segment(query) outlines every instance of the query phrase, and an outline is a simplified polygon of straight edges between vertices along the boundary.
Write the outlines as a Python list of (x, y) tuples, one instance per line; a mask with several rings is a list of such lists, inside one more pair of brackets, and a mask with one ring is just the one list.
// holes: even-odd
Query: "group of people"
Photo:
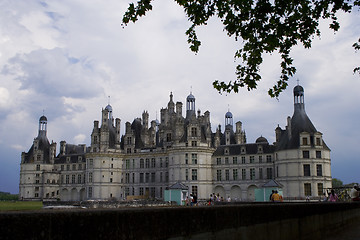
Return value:
[(282, 195), (279, 194), (277, 190), (272, 190), (272, 194), (271, 192), (269, 199), (271, 202), (282, 202), (283, 200), (283, 199)]
[(190, 194), (190, 198), (189, 196), (186, 197), (185, 202), (186, 206), (197, 206), (198, 203), (196, 194)]

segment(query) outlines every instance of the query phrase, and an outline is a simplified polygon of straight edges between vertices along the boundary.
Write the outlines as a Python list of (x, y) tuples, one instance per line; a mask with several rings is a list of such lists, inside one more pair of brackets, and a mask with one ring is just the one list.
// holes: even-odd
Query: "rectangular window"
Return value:
[(163, 182), (163, 174), (164, 173), (160, 172), (160, 182)]
[(262, 163), (262, 156), (260, 156), (258, 157), (259, 163)]
[[(132, 173), (132, 183), (135, 183), (135, 173)], [(132, 195), (134, 195), (133, 193)]]
[(36, 165), (36, 171), (40, 171), (40, 165), (38, 165), (40, 164)]
[(160, 168), (164, 167), (163, 166), (163, 162), (161, 157), (160, 159)]
[(160, 195), (160, 198), (164, 197), (163, 196), (163, 191), (161, 186), (159, 191)]
[(64, 165), (61, 165), (61, 170), (64, 171)]
[(64, 175), (61, 175), (61, 184), (65, 183), (64, 182)]
[(145, 182), (148, 183), (150, 179), (150, 175), (151, 174), (147, 173), (145, 175)]
[(317, 172), (317, 176), (323, 176), (322, 171), (322, 165), (321, 164), (317, 164), (316, 166)]
[(196, 186), (192, 186), (192, 194), (197, 196), (198, 194), (198, 187)]
[(311, 183), (304, 183), (304, 192), (305, 196), (311, 196)]
[(242, 180), (246, 180), (246, 169), (242, 169)]
[(144, 159), (140, 159), (140, 168), (144, 168)]
[(132, 138), (131, 137), (127, 137), (127, 145), (131, 145), (132, 143)]
[(254, 163), (254, 156), (250, 156), (250, 163)]
[(309, 151), (303, 151), (303, 158), (307, 158), (308, 160), (309, 156)]
[(146, 166), (146, 168), (150, 168), (150, 161), (147, 157), (146, 162), (145, 168)]
[(91, 177), (93, 177), (91, 172), (89, 173), (88, 174), (88, 181), (90, 184), (93, 180), (93, 178)]
[(125, 196), (126, 197), (129, 195), (130, 191), (129, 187), (125, 187), (125, 194), (124, 192)]
[(303, 137), (302, 140), (302, 145), (308, 145), (308, 138), (307, 137)]
[(304, 176), (310, 176), (310, 164), (304, 164), (303, 167)]
[(322, 158), (322, 156), (321, 151), (316, 151), (316, 158)]
[(242, 164), (245, 164), (246, 163), (246, 159), (245, 156), (243, 156), (241, 157), (242, 161)]
[(197, 169), (192, 169), (192, 180), (194, 181), (195, 180), (196, 182), (197, 178)]
[(229, 181), (230, 179), (230, 174), (228, 169), (226, 169), (225, 172), (225, 177), (226, 181)]
[(66, 184), (69, 184), (70, 182), (69, 175), (66, 175)]
[(233, 169), (233, 180), (238, 180), (238, 169)]
[(73, 164), (72, 166), (72, 170), (75, 171), (76, 169), (76, 164)]
[(151, 182), (153, 182), (154, 184), (155, 180), (155, 172), (154, 172), (152, 173), (151, 174)]
[(193, 127), (191, 129), (191, 136), (193, 137), (197, 137), (197, 128)]
[(166, 136), (166, 141), (168, 142), (172, 141), (172, 138), (171, 133), (167, 133)]
[(267, 179), (272, 179), (273, 177), (273, 169), (271, 168), (267, 168)]
[(319, 183), (317, 184), (318, 190), (318, 196), (322, 196), (323, 194), (323, 183)]
[(196, 147), (197, 145), (197, 141), (193, 141), (191, 142), (192, 146), (192, 147)]
[(89, 164), (88, 168), (93, 168), (93, 159), (89, 159), (88, 166)]
[(217, 158), (216, 161), (217, 161), (217, 165), (221, 165), (221, 158)]
[(272, 156), (271, 155), (267, 155), (266, 157), (266, 161), (267, 163), (271, 163), (272, 161)]
[(255, 180), (255, 168), (251, 168), (250, 171), (250, 178), (251, 180)]
[(220, 178), (222, 178), (221, 174), (221, 170), (217, 170), (217, 181), (221, 181), (222, 179)]
[(185, 164), (188, 164), (188, 153), (185, 153)]
[(229, 164), (229, 158), (227, 157), (225, 157), (225, 164)]
[(233, 164), (237, 164), (237, 157), (233, 157)]
[(185, 180), (188, 181), (189, 179), (189, 173), (188, 169), (185, 169)]
[(113, 178), (110, 178), (109, 182), (110, 181), (111, 184), (113, 182)]
[(131, 174), (127, 173), (125, 175), (125, 183), (129, 183), (130, 181), (130, 175)]
[(130, 168), (130, 159), (126, 159), (125, 162), (125, 168), (128, 169)]
[(93, 195), (92, 191), (92, 187), (88, 187), (88, 197), (91, 198), (92, 198)]
[(263, 169), (261, 168), (259, 168), (259, 179), (263, 179)]
[(140, 196), (144, 195), (144, 189), (145, 188), (141, 187), (139, 189), (139, 195), (142, 195)]
[(321, 139), (320, 138), (316, 138), (316, 145), (319, 146), (321, 145)]
[(78, 170), (82, 170), (82, 164), (78, 164)]
[(165, 166), (167, 169), (169, 162), (168, 157), (166, 157), (165, 160)]
[(169, 173), (167, 172), (165, 172), (165, 181), (168, 182), (169, 180)]
[(156, 167), (156, 163), (155, 158), (152, 158), (151, 161), (151, 168), (155, 168)]
[(82, 178), (81, 174), (78, 174), (78, 178), (77, 183), (80, 184), (82, 183)]
[(197, 154), (196, 153), (192, 153), (192, 164), (197, 164)]

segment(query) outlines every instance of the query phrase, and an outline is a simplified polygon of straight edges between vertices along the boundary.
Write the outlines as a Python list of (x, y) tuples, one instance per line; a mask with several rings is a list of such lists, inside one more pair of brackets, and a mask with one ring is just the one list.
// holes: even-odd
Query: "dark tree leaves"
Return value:
[[(241, 63), (235, 68), (236, 80), (228, 82), (217, 80), (213, 82), (214, 88), (221, 92), (238, 92), (240, 88), (246, 87), (249, 91), (257, 88), (257, 82), (261, 80), (259, 73), (264, 54), (278, 52), (281, 57), (281, 73), (277, 82), (267, 93), (272, 97), (277, 97), (288, 85), (288, 80), (295, 74), (296, 69), (293, 65), (293, 60), (290, 55), (292, 47), (300, 43), (306, 48), (311, 48), (313, 36), (320, 36), (319, 19), (331, 19), (329, 28), (338, 31), (340, 26), (335, 13), (340, 11), (349, 12), (356, 6), (360, 6), (360, 0), (248, 0), (244, 1), (238, 0), (174, 0), (178, 5), (182, 6), (188, 19), (192, 24), (186, 32), (191, 51), (198, 53), (201, 43), (196, 34), (196, 26), (206, 25), (209, 18), (215, 16), (221, 21), (228, 36), (242, 41), (234, 56), (235, 60), (240, 59)], [(126, 25), (130, 22), (135, 22), (148, 11), (152, 9), (151, 0), (139, 0), (135, 6), (132, 2), (123, 17), (122, 23)], [(359, 51), (359, 42), (352, 46)], [(360, 72), (360, 67), (356, 67), (353, 72)]]

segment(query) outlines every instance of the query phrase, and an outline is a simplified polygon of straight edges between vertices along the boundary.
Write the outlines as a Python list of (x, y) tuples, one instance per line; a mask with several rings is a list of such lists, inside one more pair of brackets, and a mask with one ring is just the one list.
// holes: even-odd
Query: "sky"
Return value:
[(229, 81), (235, 79), (235, 68), (238, 63), (234, 61), (234, 53), (242, 43), (227, 36), (218, 18), (211, 18), (207, 26), (197, 28), (198, 36), (202, 43), (198, 55), (190, 51), (185, 32), (190, 26), (182, 8), (173, 1), (154, 1), (153, 10), (134, 24), (122, 28), (121, 19), (130, 1), (118, 0), (101, 1), (97, 0), (30, 0), (0, 0), (0, 191), (18, 193), (21, 152), (28, 151), (38, 133), (39, 119), (44, 113), (48, 120), (47, 133), (49, 141), (57, 142), (58, 148), (61, 140), (74, 144), (90, 144), (90, 136), (93, 126), (93, 120), (101, 120), (101, 111), (109, 102), (113, 108), (113, 116), (121, 119), (122, 133), (127, 121), (131, 122), (146, 110), (149, 114), (149, 120), (159, 119), (160, 108), (167, 108), (170, 92), (174, 94), (174, 102), (180, 101), (184, 104), (190, 92), (196, 97), (196, 107), (202, 113), (209, 110), (213, 133), (219, 124), (224, 125), (225, 112), (231, 110), (235, 122), (241, 121), (249, 143), (254, 142), (260, 136), (266, 137), (270, 143), (275, 142), (275, 127), (285, 128), (286, 118), (293, 115), (293, 100), (292, 91), (298, 80), (305, 90), (305, 106), (307, 114), (331, 150), (332, 177), (340, 179), (345, 183), (360, 182), (360, 132), (359, 126), (360, 74), (353, 75), (353, 69), (360, 64), (360, 52), (356, 53), (352, 45), (360, 36), (360, 13), (357, 9), (350, 14), (338, 14), (341, 29), (335, 34), (328, 27), (329, 21), (320, 21), (321, 37), (314, 37), (311, 50), (298, 45), (291, 52), (297, 72), (290, 80), (288, 89), (277, 99), (270, 98), (266, 92), (276, 83), (280, 74), (280, 59), (278, 54), (265, 55), (261, 70), (262, 79), (257, 90), (248, 92), (245, 88), (238, 93), (220, 94), (212, 87), (213, 80)]

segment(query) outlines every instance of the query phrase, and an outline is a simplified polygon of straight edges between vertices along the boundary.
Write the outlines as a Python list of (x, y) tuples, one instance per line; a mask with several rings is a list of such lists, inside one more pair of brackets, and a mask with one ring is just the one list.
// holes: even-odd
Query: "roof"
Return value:
[(252, 143), (248, 144), (239, 144), (225, 145), (221, 145), (217, 148), (213, 154), (213, 156), (221, 156), (225, 155), (225, 149), (228, 149), (229, 151), (228, 155), (240, 155), (242, 154), (241, 150), (244, 146), (245, 148), (245, 154), (269, 154), (274, 153), (275, 149), (275, 147), (276, 146), (267, 144), (261, 143), (262, 148), (262, 152), (258, 152), (258, 145), (260, 145), (261, 144)]
[(180, 182), (178, 182), (169, 187), (169, 189), (175, 189), (188, 190), (188, 186), (187, 186)]
[(264, 187), (282, 187), (284, 186), (275, 180), (272, 179), (263, 185), (261, 186)]

